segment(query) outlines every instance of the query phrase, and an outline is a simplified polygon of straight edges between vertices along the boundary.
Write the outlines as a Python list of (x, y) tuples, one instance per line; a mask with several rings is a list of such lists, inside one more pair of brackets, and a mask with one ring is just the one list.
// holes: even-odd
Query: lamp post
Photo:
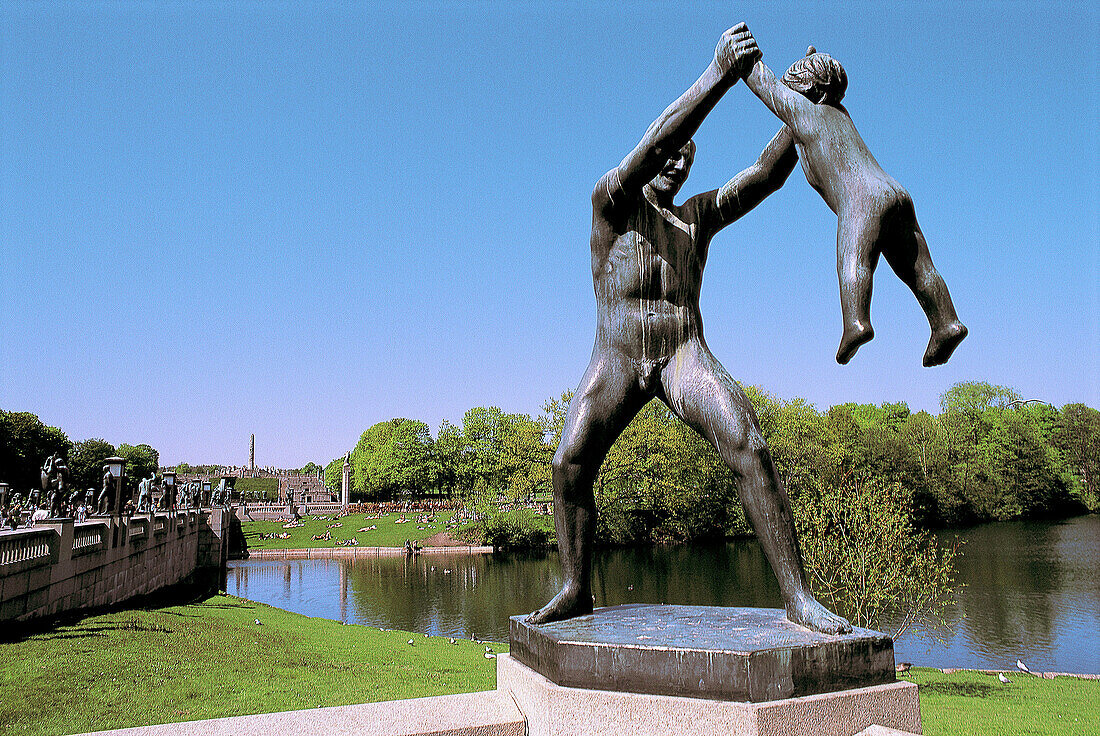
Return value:
[(115, 483), (114, 503), (112, 508), (113, 512), (121, 516), (122, 510), (122, 480), (125, 472), (126, 460), (117, 456), (106, 458), (104, 469), (109, 471)]
[(166, 511), (175, 508), (176, 494), (176, 488), (175, 486), (177, 473), (173, 471), (167, 471), (163, 474), (164, 484), (164, 496), (163, 505)]

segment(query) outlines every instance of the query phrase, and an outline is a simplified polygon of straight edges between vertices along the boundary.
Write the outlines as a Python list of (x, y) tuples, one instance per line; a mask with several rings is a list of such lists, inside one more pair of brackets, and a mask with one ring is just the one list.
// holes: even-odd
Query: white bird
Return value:
[(485, 649), (486, 652), (491, 652), (493, 651), (490, 646), (486, 646)]
[(497, 655), (490, 653), (486, 652), (484, 655), (484, 658), (489, 659), (495, 659)]
[(1034, 675), (1034, 673), (1022, 661), (1018, 659), (1016, 663), (1016, 667), (1020, 670), (1026, 673)]
[(259, 619), (255, 619), (254, 622), (257, 625), (262, 625), (261, 621)]
[(414, 641), (415, 640), (411, 639), (407, 642), (409, 646), (414, 645)]
[(998, 678), (1001, 683), (1005, 684), (1009, 684), (1011, 681), (1006, 677), (1004, 673), (998, 673)]
[(424, 633), (424, 637), (429, 637), (429, 634), (428, 633)]
[(449, 640), (452, 645), (456, 644), (457, 643), (455, 638), (450, 638)]

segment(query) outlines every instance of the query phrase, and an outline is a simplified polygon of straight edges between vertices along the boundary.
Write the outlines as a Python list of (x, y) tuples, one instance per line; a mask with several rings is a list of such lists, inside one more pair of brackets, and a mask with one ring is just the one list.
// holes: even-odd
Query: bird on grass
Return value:
[(1004, 673), (998, 673), (998, 679), (1001, 683), (1006, 684), (1008, 684), (1012, 681), (1008, 679)]
[(450, 638), (449, 641), (452, 645), (456, 644), (457, 643), (455, 638)]
[(1016, 667), (1021, 671), (1030, 674), (1035, 675), (1035, 673), (1030, 670), (1022, 661), (1018, 659), (1016, 663)]
[(414, 641), (413, 639), (409, 639), (407, 643), (407, 644), (411, 646), (414, 645)]
[(262, 623), (259, 619), (255, 619), (254, 621), (255, 625), (262, 625)]
[(497, 655), (487, 652), (484, 654), (484, 658), (489, 659), (495, 659)]
[(908, 662), (902, 662), (896, 665), (896, 670), (897, 674), (902, 675), (908, 673), (912, 666), (912, 663)]

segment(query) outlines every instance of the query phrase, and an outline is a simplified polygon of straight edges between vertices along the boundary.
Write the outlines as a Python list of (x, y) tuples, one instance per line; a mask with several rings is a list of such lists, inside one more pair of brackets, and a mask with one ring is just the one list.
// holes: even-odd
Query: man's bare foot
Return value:
[(582, 591), (577, 587), (567, 585), (545, 606), (529, 615), (526, 619), (526, 623), (538, 625), (593, 613), (593, 600), (590, 592), (586, 590)]
[(803, 593), (787, 606), (787, 618), (793, 622), (821, 633), (828, 634), (843, 634), (852, 632), (852, 626), (847, 620), (829, 611), (808, 593)]
[(923, 359), (924, 367), (930, 367), (946, 363), (959, 343), (967, 336), (968, 332), (967, 328), (959, 322), (955, 321), (933, 332), (928, 343)]
[(873, 339), (874, 335), (873, 328), (868, 324), (856, 323), (845, 328), (836, 357), (836, 362), (842, 365), (847, 364), (855, 354), (861, 345)]

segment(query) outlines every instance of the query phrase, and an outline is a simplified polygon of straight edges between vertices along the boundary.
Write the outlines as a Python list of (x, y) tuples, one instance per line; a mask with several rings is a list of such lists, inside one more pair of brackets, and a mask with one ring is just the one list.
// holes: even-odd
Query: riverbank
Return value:
[(242, 528), (250, 553), (259, 550), (351, 549), (368, 547), (381, 548), (403, 548), (406, 540), (425, 546), (463, 546), (457, 535), (464, 526), (453, 522), (454, 511), (443, 511), (430, 516), (416, 513), (371, 515), (363, 514), (305, 516), (297, 525), (286, 521), (246, 520), (242, 522)]
[[(0, 736), (44, 736), (116, 728), (495, 689), (495, 660), (486, 658), (486, 645), (495, 652), (508, 651), (505, 645), (376, 629), (306, 617), (224, 594), (195, 603), (90, 616), (76, 623), (0, 643)], [(1084, 724), (1100, 720), (1100, 681), (1061, 677), (1050, 680), (1018, 673), (1007, 686), (993, 676), (976, 672), (914, 668), (905, 677), (919, 684), (925, 735), (986, 734), (1080, 735)]]
[(495, 689), (495, 660), (485, 658), (485, 647), (507, 652), (503, 645), (382, 630), (312, 618), (227, 595), (217, 595), (199, 602), (144, 610), (127, 610), (92, 616), (69, 625), (0, 642), (0, 736), (52, 736), (126, 727)]

